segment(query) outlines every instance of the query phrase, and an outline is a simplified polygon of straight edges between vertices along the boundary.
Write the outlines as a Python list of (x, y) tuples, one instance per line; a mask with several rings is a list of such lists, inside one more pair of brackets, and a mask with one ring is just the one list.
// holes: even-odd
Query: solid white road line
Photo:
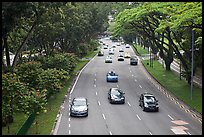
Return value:
[(139, 85), (140, 88), (143, 88), (141, 87), (143, 86)]
[(62, 115), (61, 113), (59, 116), (59, 120), (58, 118), (54, 131), (53, 135), (56, 135), (58, 130), (61, 119)]

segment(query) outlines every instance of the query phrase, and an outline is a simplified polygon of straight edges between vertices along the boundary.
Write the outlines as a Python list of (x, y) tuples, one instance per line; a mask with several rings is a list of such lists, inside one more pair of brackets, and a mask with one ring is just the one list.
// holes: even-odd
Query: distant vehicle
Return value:
[(106, 45), (103, 46), (104, 49), (108, 49), (108, 46)]
[(114, 103), (120, 103), (124, 104), (125, 102), (125, 96), (124, 95), (125, 93), (118, 88), (110, 88), (108, 92), (108, 97), (109, 101), (111, 104)]
[(98, 54), (98, 56), (104, 56), (104, 55), (103, 51), (99, 51)]
[(112, 57), (111, 56), (107, 56), (105, 60), (105, 63), (112, 63)]
[(107, 82), (118, 82), (118, 75), (113, 71), (111, 71), (107, 73), (106, 78)]
[(130, 45), (128, 44), (125, 45), (126, 48), (130, 48)]
[(114, 55), (114, 49), (109, 49), (109, 55)]
[(149, 93), (144, 93), (140, 95), (139, 104), (139, 105), (143, 110), (144, 111), (154, 111), (158, 112), (159, 110), (158, 100), (157, 100), (153, 94)]
[(138, 60), (136, 56), (132, 56), (131, 58), (130, 56), (130, 65), (137, 65), (138, 64)]
[(121, 53), (118, 57), (118, 61), (124, 61), (124, 57)]
[(115, 44), (114, 46), (113, 44), (112, 48), (116, 48)]
[(70, 116), (88, 116), (88, 102), (87, 98), (83, 97), (76, 97), (78, 98), (74, 98), (71, 103), (70, 112)]
[(124, 52), (123, 48), (121, 48), (120, 47), (119, 52)]
[(124, 56), (124, 58), (130, 58), (131, 57), (129, 52), (126, 52)]

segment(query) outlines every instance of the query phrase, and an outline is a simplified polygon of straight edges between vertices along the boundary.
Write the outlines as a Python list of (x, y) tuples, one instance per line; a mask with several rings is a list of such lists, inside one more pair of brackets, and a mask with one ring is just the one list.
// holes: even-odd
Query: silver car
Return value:
[(72, 101), (70, 109), (70, 116), (88, 116), (88, 102), (86, 98), (82, 97), (77, 97), (76, 99), (75, 97)]

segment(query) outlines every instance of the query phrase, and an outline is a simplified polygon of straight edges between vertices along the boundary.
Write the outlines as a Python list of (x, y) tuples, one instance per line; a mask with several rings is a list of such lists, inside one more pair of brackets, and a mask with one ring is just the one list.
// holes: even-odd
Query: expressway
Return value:
[[(192, 116), (182, 109), (158, 89), (151, 81), (139, 59), (139, 64), (135, 66), (130, 65), (128, 57), (123, 61), (117, 61), (117, 57), (119, 54), (119, 48), (123, 46), (124, 53), (128, 51), (131, 55), (136, 55), (131, 47), (126, 49), (124, 44), (120, 46), (116, 46), (113, 57), (113, 63), (105, 63), (105, 59), (108, 54), (108, 49), (102, 49), (104, 52), (104, 56), (95, 56), (86, 66), (81, 72), (77, 78), (73, 87), (65, 101), (64, 100), (63, 108), (57, 122), (54, 134), (61, 135), (173, 135), (177, 134), (192, 135), (202, 135), (202, 122)], [(87, 97), (89, 104), (89, 113), (88, 117), (69, 117), (69, 105), (74, 97)], [(153, 93), (159, 101), (159, 112), (144, 112), (139, 105), (139, 98), (140, 94), (145, 92)], [(108, 90), (112, 87), (118, 87), (125, 92), (125, 96), (126, 100), (125, 104), (110, 104), (108, 100)], [(116, 83), (106, 83), (106, 75), (109, 70), (114, 70), (119, 76), (119, 81)], [(102, 41), (111, 47), (115, 43), (107, 38), (103, 38)]]

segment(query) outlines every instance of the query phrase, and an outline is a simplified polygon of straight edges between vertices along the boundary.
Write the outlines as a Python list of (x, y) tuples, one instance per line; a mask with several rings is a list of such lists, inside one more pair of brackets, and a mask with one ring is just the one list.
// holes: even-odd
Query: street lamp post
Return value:
[(194, 65), (193, 67), (194, 63), (193, 60), (194, 62), (194, 57), (193, 59), (194, 55), (194, 30), (192, 30), (192, 54), (191, 67), (191, 93), (190, 98), (192, 101), (192, 97), (193, 83), (193, 71)]

